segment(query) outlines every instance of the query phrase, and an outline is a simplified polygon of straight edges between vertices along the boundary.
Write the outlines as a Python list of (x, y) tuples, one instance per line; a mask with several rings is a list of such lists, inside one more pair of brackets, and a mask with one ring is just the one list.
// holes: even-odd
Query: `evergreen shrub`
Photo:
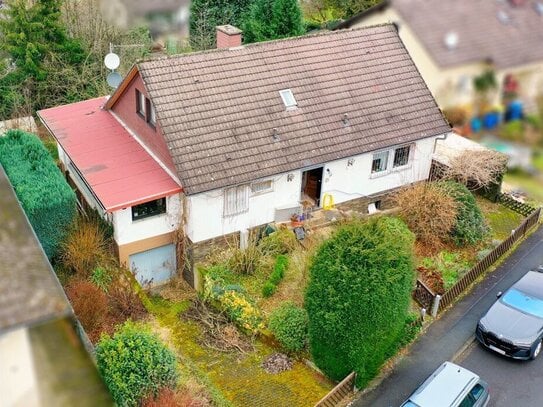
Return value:
[(76, 216), (76, 198), (74, 193), (67, 183), (45, 147), (35, 135), (18, 130), (9, 130), (0, 140), (0, 163), (3, 167), (32, 226), (47, 256), (51, 259), (58, 254), (59, 248)]
[(334, 235), (319, 247), (310, 268), (310, 278), (305, 297), (305, 305), (309, 319), (309, 338), (311, 354), (318, 367), (334, 380), (341, 380), (352, 371), (357, 372), (357, 386), (362, 387), (374, 377), (383, 363), (400, 345), (415, 279), (413, 257), (414, 235), (400, 219), (391, 217), (377, 217), (364, 222), (359, 220), (342, 225)]

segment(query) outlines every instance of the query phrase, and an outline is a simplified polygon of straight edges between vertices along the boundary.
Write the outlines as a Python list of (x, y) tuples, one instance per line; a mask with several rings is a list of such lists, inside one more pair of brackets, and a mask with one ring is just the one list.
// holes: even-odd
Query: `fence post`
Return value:
[(438, 294), (434, 297), (434, 301), (433, 301), (431, 313), (432, 317), (436, 317), (439, 309), (439, 305), (442, 297)]
[(420, 312), (421, 320), (424, 321), (426, 316), (426, 308), (422, 308)]

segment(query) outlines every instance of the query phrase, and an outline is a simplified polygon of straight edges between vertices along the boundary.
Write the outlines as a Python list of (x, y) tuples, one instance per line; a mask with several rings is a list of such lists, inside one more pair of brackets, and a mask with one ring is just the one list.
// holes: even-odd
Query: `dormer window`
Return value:
[(284, 104), (287, 109), (291, 108), (295, 108), (297, 107), (297, 103), (291, 90), (290, 89), (280, 90), (279, 92)]

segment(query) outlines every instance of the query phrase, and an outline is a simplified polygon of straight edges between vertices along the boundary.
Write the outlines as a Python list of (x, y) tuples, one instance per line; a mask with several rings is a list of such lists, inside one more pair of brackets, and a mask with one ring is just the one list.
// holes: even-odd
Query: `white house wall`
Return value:
[(113, 212), (113, 216), (114, 238), (118, 245), (124, 245), (145, 239), (175, 231), (178, 227), (181, 214), (180, 195), (176, 194), (166, 198), (166, 213), (132, 221), (132, 211), (130, 207)]
[[(188, 222), (186, 231), (192, 242), (199, 242), (275, 221), (274, 220), (276, 208), (285, 207), (293, 207), (300, 204), (300, 197), (302, 170), (298, 170), (268, 178), (274, 180), (273, 191), (249, 197), (249, 210), (238, 215), (223, 217), (224, 193), (223, 188), (186, 197)], [(376, 175), (371, 173), (373, 152), (352, 157), (352, 165), (348, 165), (349, 158), (335, 161), (323, 165), (323, 174), (321, 196), (329, 192), (337, 203), (380, 193), (409, 183), (427, 179), (430, 171), (431, 159), (435, 142), (435, 136), (412, 143), (412, 147), (409, 164), (403, 168)], [(292, 181), (287, 181), (287, 174), (294, 174)], [(390, 147), (390, 157), (393, 157), (393, 147)]]

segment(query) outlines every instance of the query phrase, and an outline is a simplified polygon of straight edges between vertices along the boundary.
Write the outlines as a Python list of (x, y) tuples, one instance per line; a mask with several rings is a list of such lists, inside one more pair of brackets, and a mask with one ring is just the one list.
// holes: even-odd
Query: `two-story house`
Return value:
[(39, 111), (41, 120), (58, 142), (59, 156), (67, 172), (85, 199), (113, 223), (120, 261), (126, 263), (141, 280), (164, 281), (183, 259), (175, 244), (179, 231), (183, 234), (191, 262), (199, 261), (209, 247), (224, 241), (224, 236), (236, 236), (243, 243), (251, 229), (273, 222), (287, 220), (305, 202), (320, 207), (324, 193), (332, 195), (336, 205), (346, 205), (367, 211), (368, 204), (387, 207), (386, 194), (399, 187), (428, 178), (436, 138), (446, 137), (450, 129), (392, 24), (367, 28), (319, 34), (241, 46), (241, 31), (230, 26), (217, 27), (218, 43), (221, 49), (156, 59), (136, 64), (111, 96)]

